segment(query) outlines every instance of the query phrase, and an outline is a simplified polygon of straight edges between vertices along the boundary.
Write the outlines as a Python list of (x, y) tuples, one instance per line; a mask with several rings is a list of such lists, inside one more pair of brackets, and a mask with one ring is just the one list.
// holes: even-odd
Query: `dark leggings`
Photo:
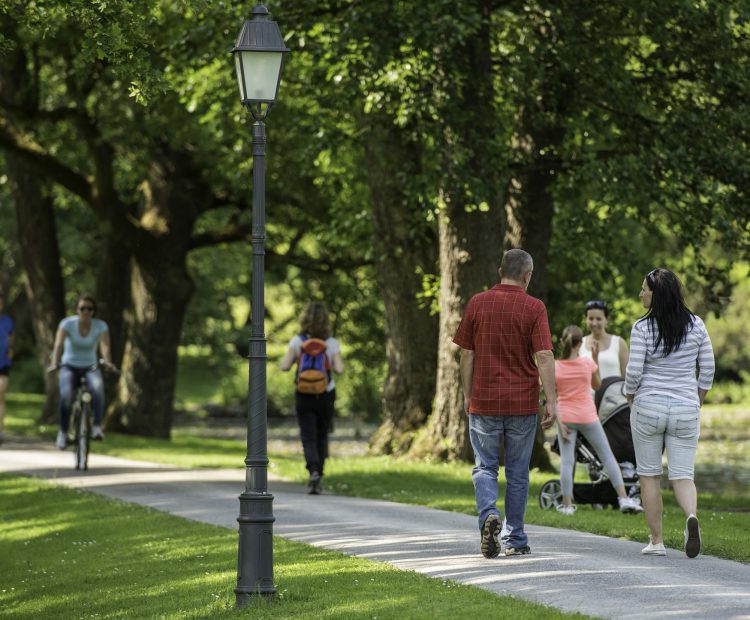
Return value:
[(322, 476), (324, 472), (324, 466), (325, 460), (328, 456), (328, 435), (334, 413), (335, 389), (320, 395), (312, 395), (296, 393), (296, 408), (307, 471), (311, 473), (316, 471)]

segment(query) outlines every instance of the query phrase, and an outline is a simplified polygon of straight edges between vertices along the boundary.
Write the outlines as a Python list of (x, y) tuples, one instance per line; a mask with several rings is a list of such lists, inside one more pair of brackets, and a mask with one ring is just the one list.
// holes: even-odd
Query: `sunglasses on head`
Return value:
[(80, 306), (79, 308), (78, 306), (78, 311), (85, 312), (93, 312), (94, 310), (93, 306)]
[(591, 300), (586, 303), (585, 308), (587, 310), (595, 309), (604, 310), (607, 308), (606, 302), (601, 300)]
[(660, 268), (656, 268), (651, 271), (646, 275), (646, 279), (650, 287), (653, 288), (654, 280), (654, 276), (656, 272)]

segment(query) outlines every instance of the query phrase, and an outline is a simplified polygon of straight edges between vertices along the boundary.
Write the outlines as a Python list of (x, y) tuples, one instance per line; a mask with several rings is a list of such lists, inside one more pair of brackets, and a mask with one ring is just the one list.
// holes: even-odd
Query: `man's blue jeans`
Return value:
[(505, 499), (506, 525), (509, 534), (505, 542), (506, 546), (514, 548), (524, 547), (529, 543), (524, 528), (524, 521), (529, 485), (529, 468), (536, 430), (536, 415), (488, 416), (469, 414), (470, 438), (475, 457), (475, 465), (472, 471), (472, 480), (474, 484), (480, 531), (489, 514), (501, 515), (497, 508), (499, 459), (501, 441), (505, 449), (505, 463), (506, 485)]

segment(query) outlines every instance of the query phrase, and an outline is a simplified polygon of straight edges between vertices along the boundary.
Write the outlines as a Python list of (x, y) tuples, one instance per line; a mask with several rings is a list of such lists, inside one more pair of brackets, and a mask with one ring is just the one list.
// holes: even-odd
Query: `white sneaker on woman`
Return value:
[(663, 543), (653, 543), (651, 540), (651, 536), (649, 536), (649, 543), (646, 547), (642, 549), (641, 553), (645, 555), (666, 556), (666, 551), (665, 547)]
[(58, 430), (56, 441), (56, 447), (61, 450), (66, 449), (67, 445), (67, 441), (66, 434), (62, 430)]
[(627, 497), (619, 497), (618, 499), (620, 511), (624, 513), (636, 513), (643, 512), (643, 508), (639, 502), (635, 498)]
[(574, 505), (565, 505), (561, 504), (556, 506), (556, 509), (559, 513), (564, 514), (569, 516), (574, 514), (578, 508)]

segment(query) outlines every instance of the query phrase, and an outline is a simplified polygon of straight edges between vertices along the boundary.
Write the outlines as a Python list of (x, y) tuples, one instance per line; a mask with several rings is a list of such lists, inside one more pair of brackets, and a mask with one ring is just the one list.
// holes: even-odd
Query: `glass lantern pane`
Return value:
[(241, 53), (234, 53), (236, 72), (240, 94), (241, 99), (243, 102), (246, 98), (245, 89), (243, 82), (242, 69), (240, 59)]
[[(255, 101), (275, 101), (282, 58), (282, 52), (246, 52), (237, 52), (237, 69), (241, 92), (244, 100)], [(245, 92), (243, 92), (240, 70), (240, 63), (244, 72)], [(242, 55), (241, 64), (238, 56)]]

